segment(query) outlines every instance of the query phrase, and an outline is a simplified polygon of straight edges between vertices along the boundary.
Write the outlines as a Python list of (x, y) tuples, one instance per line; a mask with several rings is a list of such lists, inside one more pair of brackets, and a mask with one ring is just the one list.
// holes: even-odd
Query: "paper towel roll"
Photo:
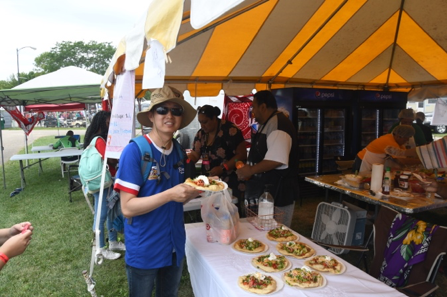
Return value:
[(371, 184), (370, 189), (375, 192), (378, 192), (382, 190), (382, 186), (383, 176), (384, 165), (383, 164), (375, 163), (372, 165)]

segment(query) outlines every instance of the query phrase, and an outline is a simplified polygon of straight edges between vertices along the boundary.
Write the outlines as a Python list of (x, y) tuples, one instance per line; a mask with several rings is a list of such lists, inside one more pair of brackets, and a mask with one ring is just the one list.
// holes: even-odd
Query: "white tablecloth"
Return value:
[[(227, 297), (231, 296), (238, 297), (248, 296), (252, 297), (257, 295), (243, 291), (237, 284), (238, 276), (257, 271), (251, 264), (251, 259), (256, 256), (234, 251), (231, 245), (222, 245), (218, 243), (210, 243), (206, 241), (205, 223), (186, 224), (187, 242), (186, 240), (186, 250), (187, 262), (195, 297)], [(355, 297), (374, 296), (384, 296), (388, 297), (405, 296), (362, 271), (306, 239), (300, 236), (300, 240), (310, 245), (316, 250), (318, 255), (330, 255), (336, 258), (346, 266), (346, 271), (341, 275), (323, 274), (327, 281), (327, 286), (317, 289), (298, 289), (285, 284), (283, 289), (271, 295), (284, 297), (293, 296), (313, 296), (317, 297), (328, 296), (351, 296)], [(269, 245), (269, 249), (266, 254), (272, 252), (279, 254), (275, 248), (277, 243), (265, 239), (266, 232), (257, 230), (249, 222), (240, 222), (240, 238), (255, 238)], [(287, 257), (292, 263), (292, 268), (304, 266), (304, 260)], [(282, 280), (282, 273), (271, 274)]]

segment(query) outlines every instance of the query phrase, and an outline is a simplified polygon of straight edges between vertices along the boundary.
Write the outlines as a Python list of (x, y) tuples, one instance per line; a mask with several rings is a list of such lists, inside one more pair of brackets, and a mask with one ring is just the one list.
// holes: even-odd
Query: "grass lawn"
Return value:
[[(9, 193), (20, 186), (19, 162), (5, 162), (6, 181), (7, 189), (0, 190), (0, 228), (9, 227), (16, 223), (24, 221), (31, 221), (34, 227), (33, 240), (23, 255), (11, 259), (0, 273), (0, 296), (4, 297), (39, 296), (91, 296), (87, 291), (87, 287), (82, 275), (83, 270), (90, 270), (91, 248), (93, 236), (92, 228), (93, 217), (80, 190), (72, 194), (73, 202), (69, 203), (67, 175), (62, 179), (59, 159), (54, 158), (43, 161), (43, 173), (38, 174), (38, 165), (25, 170), (25, 175), (27, 183), (26, 188), (19, 194), (10, 199)], [(93, 276), (96, 282), (96, 291), (99, 296), (128, 296), (127, 281), (125, 270), (125, 263), (123, 257), (114, 261), (104, 260), (103, 265), (95, 265)], [(185, 269), (181, 287), (181, 296), (187, 297), (193, 296), (189, 279), (189, 275)], [(54, 141), (54, 136), (39, 138), (33, 145), (44, 145)], [(0, 185), (4, 184), (0, 176)]]
[[(60, 170), (59, 159), (54, 158), (43, 161), (43, 172), (38, 176), (38, 165), (25, 170), (25, 175), (27, 183), (26, 188), (19, 194), (11, 198), (8, 194), (20, 185), (19, 162), (6, 162), (5, 167), (7, 189), (2, 191), (0, 197), (0, 216), (1, 227), (8, 227), (18, 222), (29, 221), (34, 225), (34, 231), (33, 238), (29, 247), (23, 255), (10, 260), (1, 272), (0, 283), (0, 295), (13, 297), (26, 296), (88, 296), (87, 288), (81, 272), (90, 268), (93, 217), (81, 192), (73, 192), (73, 203), (69, 202), (67, 190), (68, 186), (67, 176), (62, 178)], [(124, 259), (113, 261), (105, 261), (101, 266), (95, 266), (94, 273), (98, 295), (111, 296), (127, 296), (127, 283)], [(54, 136), (39, 138), (33, 145), (43, 145), (54, 141)]]

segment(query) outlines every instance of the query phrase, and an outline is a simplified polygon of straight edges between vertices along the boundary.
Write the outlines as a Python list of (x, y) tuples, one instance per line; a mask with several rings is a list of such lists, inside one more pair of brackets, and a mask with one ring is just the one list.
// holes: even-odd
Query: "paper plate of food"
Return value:
[(203, 175), (200, 175), (194, 179), (188, 178), (185, 180), (185, 184), (189, 185), (199, 190), (209, 192), (218, 192), (223, 191), (228, 189), (228, 185), (224, 182), (220, 180), (209, 178), (208, 177)]
[(346, 267), (345, 265), (344, 265), (336, 259), (332, 257), (325, 255), (319, 255), (314, 257), (304, 262), (306, 263), (304, 264), (318, 271), (323, 272), (328, 272), (332, 274), (336, 274), (336, 275), (345, 273)]
[(272, 241), (283, 242), (294, 241), (299, 239), (299, 236), (295, 235), (290, 229), (283, 225), (278, 226), (278, 227), (271, 230), (267, 232), (266, 237), (268, 239)]
[(275, 255), (274, 253), (270, 253), (270, 254), (258, 256), (258, 257), (253, 258), (251, 262), (254, 267), (269, 273), (279, 272), (288, 269), (293, 265), (291, 263), (285, 256), (281, 255)]
[(283, 278), (286, 284), (292, 287), (299, 289), (319, 289), (325, 287), (328, 281), (318, 272), (313, 270), (306, 266), (304, 266), (300, 268), (295, 268), (289, 271), (287, 271), (283, 274)]
[(391, 190), (389, 196), (395, 198), (399, 198), (403, 199), (410, 198), (414, 197), (414, 195), (408, 192), (401, 191), (395, 190), (392, 191)]
[(256, 239), (250, 238), (246, 239), (239, 239), (232, 245), (233, 249), (233, 250), (244, 253), (253, 254), (257, 253), (266, 252), (269, 248), (269, 246), (264, 243), (263, 242)]
[(352, 188), (359, 189), (362, 181), (364, 178), (364, 177), (359, 175), (353, 174), (347, 174), (343, 176), (341, 176), (342, 180), (345, 184), (346, 185)]
[(273, 294), (278, 292), (283, 289), (284, 283), (281, 279), (275, 276), (271, 275), (264, 274), (259, 272), (256, 272), (243, 275), (238, 278), (238, 286), (245, 291), (256, 294), (263, 295)]
[(306, 244), (302, 242), (296, 241), (290, 241), (288, 242), (279, 242), (276, 247), (277, 250), (282, 254), (287, 256), (291, 256), (298, 259), (302, 259), (310, 257), (314, 255), (315, 254), (315, 250), (313, 248)]

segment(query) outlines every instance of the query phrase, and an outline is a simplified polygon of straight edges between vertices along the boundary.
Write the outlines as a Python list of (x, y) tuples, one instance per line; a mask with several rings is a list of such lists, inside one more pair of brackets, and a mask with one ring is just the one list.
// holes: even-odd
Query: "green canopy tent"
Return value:
[[(77, 103), (101, 103), (100, 91), (101, 75), (73, 66), (69, 66), (58, 70), (54, 72), (37, 77), (11, 89), (0, 90), (0, 106), (23, 106), (39, 104), (54, 104)], [(1, 128), (0, 133), (1, 157), (3, 163), (3, 142)], [(4, 166), (2, 166), (3, 174), (4, 188), (6, 188)], [(27, 137), (25, 133), (25, 147), (27, 152)]]
[(24, 106), (32, 104), (53, 104), (76, 103), (96, 103), (101, 102), (100, 93), (100, 85), (102, 77), (101, 75), (73, 66), (69, 66), (58, 70), (54, 72), (37, 77), (11, 89), (0, 90), (0, 105), (17, 106)]

